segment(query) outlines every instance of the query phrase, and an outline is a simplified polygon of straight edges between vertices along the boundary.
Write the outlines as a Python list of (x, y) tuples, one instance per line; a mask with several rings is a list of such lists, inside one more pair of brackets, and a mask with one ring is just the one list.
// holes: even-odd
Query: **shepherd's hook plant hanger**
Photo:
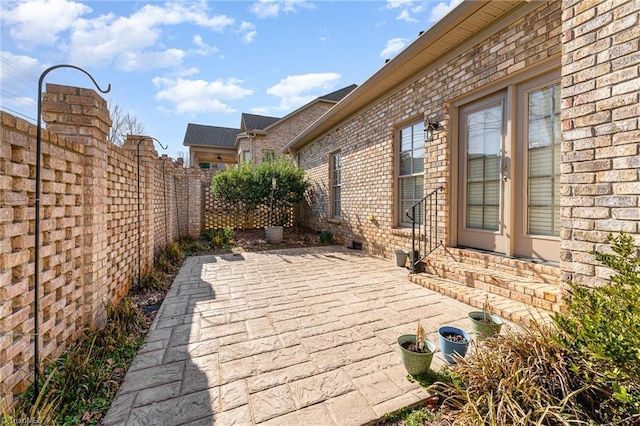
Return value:
[(39, 291), (40, 259), (40, 209), (41, 187), (41, 175), (42, 127), (41, 123), (42, 109), (42, 87), (45, 76), (50, 72), (59, 68), (71, 68), (80, 71), (89, 77), (98, 91), (105, 94), (111, 91), (111, 86), (109, 83), (105, 91), (101, 88), (91, 74), (78, 66), (66, 64), (59, 64), (48, 68), (41, 74), (38, 83), (37, 122), (36, 147), (35, 202), (35, 226), (34, 273), (34, 403), (38, 397), (39, 391), (38, 387), (39, 375)]
[(137, 196), (138, 230), (137, 234), (138, 252), (138, 276), (137, 285), (140, 286), (141, 284), (141, 210), (140, 189), (141, 185), (140, 166), (140, 144), (145, 140), (151, 140), (157, 142), (165, 151), (167, 148), (167, 146), (163, 145), (159, 140), (153, 137), (145, 136), (141, 139), (137, 140)]

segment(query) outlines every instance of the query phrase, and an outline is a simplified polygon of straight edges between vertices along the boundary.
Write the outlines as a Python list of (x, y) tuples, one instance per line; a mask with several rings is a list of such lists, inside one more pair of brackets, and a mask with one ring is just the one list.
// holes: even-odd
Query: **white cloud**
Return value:
[(77, 19), (93, 10), (89, 7), (83, 4), (65, 0), (32, 0), (8, 4), (16, 7), (11, 8), (5, 5), (0, 10), (0, 16), (3, 22), (9, 29), (9, 34), (16, 40), (32, 45), (51, 45), (57, 42), (59, 33), (66, 31), (72, 28)]
[(267, 94), (273, 95), (280, 98), (279, 110), (288, 111), (294, 109), (307, 103), (319, 96), (323, 95), (335, 88), (341, 77), (339, 73), (309, 73), (309, 74), (289, 76), (283, 79), (277, 84), (267, 89)]
[(0, 68), (0, 75), (2, 86), (6, 87), (10, 84), (15, 84), (16, 81), (37, 81), (41, 73), (46, 67), (46, 65), (42, 64), (36, 59), (29, 56), (21, 55), (16, 55), (7, 51), (0, 51), (0, 57), (2, 60), (3, 64)]
[(203, 37), (198, 34), (193, 36), (193, 41), (194, 45), (198, 48), (194, 51), (199, 55), (205, 56), (211, 53), (217, 52), (220, 50), (215, 46), (210, 45), (203, 41)]
[(407, 22), (411, 23), (415, 23), (419, 21), (410, 15), (409, 11), (405, 9), (400, 12), (400, 14), (395, 18), (398, 20)]
[(434, 22), (438, 21), (444, 17), (448, 13), (459, 4), (463, 1), (461, 0), (449, 0), (449, 2), (441, 2), (434, 6), (430, 14), (429, 18), (429, 22)]
[(255, 25), (249, 22), (243, 21), (240, 26), (239, 30), (237, 32), (242, 34), (242, 39), (246, 44), (250, 43), (254, 41), (257, 34)]
[[(232, 28), (235, 24), (235, 19), (223, 14), (213, 14), (209, 11), (207, 2), (169, 2), (161, 4), (148, 4), (127, 16), (117, 16), (111, 13), (89, 18), (84, 16), (93, 11), (88, 6), (68, 0), (17, 0), (0, 12), (3, 21), (12, 37), (21, 42), (35, 44), (52, 44), (62, 51), (68, 54), (68, 60), (81, 66), (115, 66), (126, 71), (141, 69), (145, 60), (149, 61), (144, 68), (180, 66), (185, 54), (203, 54), (207, 52), (215, 51), (216, 47), (202, 45), (196, 50), (183, 51), (163, 45), (161, 38), (165, 27), (186, 24), (221, 32)], [(245, 29), (244, 37), (251, 40), (256, 36)], [(246, 28), (244, 22), (239, 28)]]
[(404, 21), (410, 23), (416, 23), (420, 21), (412, 15), (418, 14), (425, 11), (426, 7), (424, 2), (417, 2), (417, 3), (413, 0), (387, 0), (385, 8), (390, 9), (400, 9), (400, 11), (396, 18), (396, 20)]
[(259, 18), (269, 18), (276, 17), (281, 13), (296, 13), (299, 9), (304, 8), (310, 9), (315, 7), (314, 4), (306, 0), (259, 0), (250, 7), (250, 11), (255, 14)]
[(395, 38), (387, 41), (387, 43), (385, 47), (380, 54), (380, 58), (381, 57), (385, 59), (389, 59), (398, 54), (408, 44), (409, 40), (402, 38)]
[(169, 102), (174, 104), (174, 111), (179, 114), (203, 112), (226, 113), (236, 112), (234, 108), (224, 102), (224, 101), (241, 99), (254, 94), (252, 90), (241, 87), (242, 81), (237, 79), (217, 80), (211, 82), (203, 80), (192, 80), (181, 78), (174, 79), (157, 77), (151, 81), (159, 90), (155, 96), (156, 100)]
[(119, 68), (125, 71), (131, 71), (149, 69), (178, 67), (182, 62), (185, 55), (184, 51), (177, 49), (168, 49), (164, 51), (155, 51), (135, 53), (130, 52), (126, 52), (119, 56), (117, 64)]
[(0, 104), (7, 108), (13, 109), (33, 117), (36, 115), (36, 109), (37, 99), (35, 95), (35, 90), (39, 77), (47, 66), (41, 63), (36, 59), (28, 56), (20, 55), (16, 55), (7, 51), (0, 51), (0, 57), (2, 64), (0, 67), (0, 88), (4, 89), (0, 95)]

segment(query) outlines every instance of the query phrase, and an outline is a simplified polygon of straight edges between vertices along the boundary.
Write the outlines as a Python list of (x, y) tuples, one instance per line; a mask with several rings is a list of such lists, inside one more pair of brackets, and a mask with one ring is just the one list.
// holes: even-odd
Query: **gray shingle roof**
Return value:
[(280, 120), (282, 118), (243, 113), (242, 114), (241, 121), (242, 125), (242, 129), (246, 131), (257, 130), (262, 130), (266, 128), (272, 124)]
[(343, 88), (325, 95), (320, 97), (319, 98), (319, 99), (338, 102), (356, 88), (357, 88), (357, 84), (353, 84), (351, 85)]
[(208, 146), (233, 148), (235, 143), (236, 136), (240, 133), (240, 129), (214, 126), (202, 125), (189, 123), (185, 135), (183, 143), (184, 146), (199, 145), (204, 145)]

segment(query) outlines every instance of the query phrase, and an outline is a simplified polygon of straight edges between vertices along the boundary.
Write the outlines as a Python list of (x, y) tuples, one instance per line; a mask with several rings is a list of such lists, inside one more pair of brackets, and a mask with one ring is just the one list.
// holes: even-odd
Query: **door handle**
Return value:
[(510, 158), (504, 157), (502, 157), (501, 160), (500, 173), (501, 179), (504, 183), (505, 182), (509, 179), (510, 175)]

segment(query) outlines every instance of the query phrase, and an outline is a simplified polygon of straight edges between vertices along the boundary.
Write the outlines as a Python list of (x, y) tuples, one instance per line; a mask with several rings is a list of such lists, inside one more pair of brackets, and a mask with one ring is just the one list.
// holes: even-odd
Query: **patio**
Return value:
[[(104, 420), (104, 425), (141, 424), (302, 425), (361, 425), (377, 420), (386, 413), (417, 403), (429, 395), (418, 385), (407, 381), (396, 340), (400, 334), (414, 333), (419, 319), (433, 341), (437, 343), (437, 328), (444, 324), (452, 324), (468, 330), (467, 315), (472, 307), (409, 282), (405, 270), (386, 260), (336, 246), (194, 257), (186, 260), (162, 305), (147, 337), (147, 341), (131, 365), (119, 395)], [(431, 367), (437, 369), (444, 363), (437, 352)]]

